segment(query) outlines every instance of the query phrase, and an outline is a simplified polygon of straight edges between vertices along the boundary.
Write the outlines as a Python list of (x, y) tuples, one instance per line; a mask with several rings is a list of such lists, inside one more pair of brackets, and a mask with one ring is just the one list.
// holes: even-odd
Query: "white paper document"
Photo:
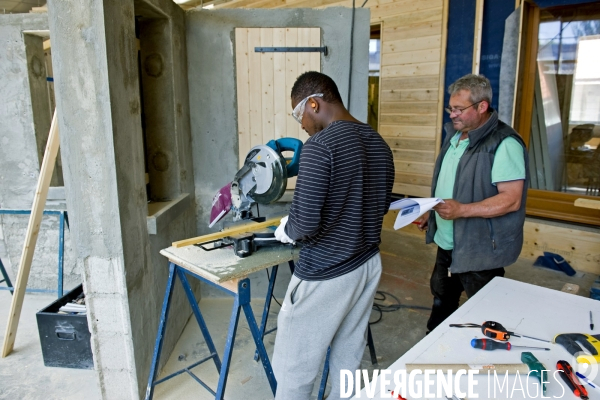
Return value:
[(394, 229), (396, 230), (406, 226), (431, 209), (436, 205), (445, 202), (439, 198), (404, 198), (391, 203), (389, 210), (399, 210), (399, 212), (394, 225)]

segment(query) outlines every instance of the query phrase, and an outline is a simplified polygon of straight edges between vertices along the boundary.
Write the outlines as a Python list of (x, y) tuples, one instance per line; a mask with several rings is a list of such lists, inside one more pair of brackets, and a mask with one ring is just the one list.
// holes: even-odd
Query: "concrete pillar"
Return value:
[[(183, 13), (173, 2), (165, 0), (140, 1), (126, 0), (78, 0), (66, 2), (49, 0), (49, 23), (52, 36), (55, 86), (66, 192), (78, 262), (83, 273), (95, 366), (103, 399), (133, 399), (144, 395), (163, 294), (168, 273), (166, 259), (157, 253), (172, 241), (194, 235), (194, 201), (188, 201), (189, 205), (167, 222), (160, 224), (161, 230), (150, 238), (147, 227), (148, 206), (146, 197), (143, 138), (135, 24), (135, 17), (147, 13), (169, 19), (169, 30), (181, 36), (184, 30)], [(187, 86), (187, 76), (171, 75), (171, 88), (166, 94), (174, 106), (163, 110), (172, 115), (160, 117), (171, 122), (161, 127), (170, 134), (164, 146), (172, 148), (175, 179), (167, 192), (168, 197), (192, 192), (191, 151), (171, 143), (190, 143), (189, 125), (178, 121), (189, 116)], [(163, 361), (167, 358), (190, 314), (181, 287), (177, 284), (173, 299), (166, 343), (163, 352)], [(169, 50), (180, 57), (183, 52)], [(177, 63), (187, 63), (184, 59), (177, 59)]]

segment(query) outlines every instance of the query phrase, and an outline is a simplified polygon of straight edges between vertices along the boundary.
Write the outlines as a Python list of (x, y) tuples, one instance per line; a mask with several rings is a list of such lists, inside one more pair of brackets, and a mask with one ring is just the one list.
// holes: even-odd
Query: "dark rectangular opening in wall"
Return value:
[(369, 48), (369, 69), (368, 102), (368, 123), (374, 130), (378, 130), (379, 110), (379, 87), (381, 64), (381, 24), (371, 25)]
[(147, 174), (148, 196), (148, 202), (167, 202), (180, 196), (179, 173), (177, 158), (177, 145), (176, 136), (173, 131), (175, 110), (173, 95), (172, 39), (170, 35), (170, 21), (166, 18), (150, 18), (139, 15), (136, 19), (136, 29), (139, 41), (138, 63), (140, 80), (141, 115), (144, 140), (145, 165)]

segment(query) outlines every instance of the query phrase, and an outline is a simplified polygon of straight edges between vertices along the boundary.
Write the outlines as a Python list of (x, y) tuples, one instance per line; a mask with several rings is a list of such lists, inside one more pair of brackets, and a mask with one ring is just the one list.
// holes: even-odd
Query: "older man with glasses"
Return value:
[(496, 111), (491, 108), (492, 92), (489, 80), (483, 76), (470, 74), (459, 79), (449, 87), (450, 104), (445, 110), (450, 114), (451, 122), (445, 125), (447, 136), (435, 165), (431, 192), (433, 197), (441, 198), (445, 200), (434, 208), (435, 212), (427, 213), (418, 220), (420, 230), (427, 229), (426, 243), (435, 242), (438, 246), (436, 261), (430, 282), (431, 291), (434, 297), (432, 311), (427, 324), (428, 332), (434, 329), (458, 308), (460, 296), (464, 290), (469, 298), (496, 276), (504, 276), (504, 268), (516, 262), (522, 248), (526, 198), (529, 179), (527, 150), (523, 141), (517, 132), (499, 119)]
[(308, 72), (298, 77), (291, 91), (293, 115), (310, 137), (303, 146), (295, 191), (288, 218), (284, 218), (275, 235), (282, 242), (296, 241), (302, 243), (298, 262), (288, 287), (278, 318), (278, 327), (273, 358), (273, 368), (277, 384), (276, 400), (306, 400), (310, 398), (319, 369), (323, 367), (328, 347), (330, 347), (330, 368), (332, 389), (327, 399), (340, 399), (340, 370), (358, 370), (365, 349), (368, 321), (382, 269), (379, 247), (383, 217), (389, 208), (394, 177), (394, 166), (391, 150), (382, 137), (368, 125), (355, 119), (344, 106), (336, 85), (330, 77), (318, 72)]

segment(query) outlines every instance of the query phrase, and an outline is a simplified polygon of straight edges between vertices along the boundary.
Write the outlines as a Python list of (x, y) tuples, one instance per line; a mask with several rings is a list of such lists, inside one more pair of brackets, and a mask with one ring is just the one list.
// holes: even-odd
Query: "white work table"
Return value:
[[(515, 348), (509, 351), (503, 350), (486, 351), (470, 347), (473, 338), (485, 338), (480, 328), (453, 328), (449, 324), (475, 323), (480, 325), (485, 321), (494, 321), (503, 325), (507, 330), (520, 334), (552, 341), (558, 333), (584, 333), (594, 335), (600, 334), (600, 301), (503, 278), (495, 278), (440, 325), (389, 367), (391, 383), (387, 386), (388, 392), (394, 389), (393, 376), (395, 371), (404, 370), (407, 364), (463, 364), (476, 365), (499, 364), (520, 364), (522, 351), (529, 351), (551, 371), (545, 397), (569, 399), (577, 398), (556, 374), (564, 388), (564, 392), (553, 376), (558, 360), (566, 360), (576, 371), (578, 366), (574, 358), (561, 345), (512, 336), (509, 341), (514, 346), (549, 347), (551, 351)], [(474, 377), (478, 385), (473, 388), (479, 399), (499, 398), (534, 398), (536, 389), (534, 377), (521, 376), (522, 391), (515, 375), (510, 375), (502, 392), (499, 390), (505, 375), (498, 376), (500, 383), (494, 385), (493, 374), (488, 396), (488, 374), (482, 370)], [(368, 396), (367, 386), (353, 398), (358, 399), (381, 399), (380, 378), (372, 381), (375, 387), (374, 395)], [(590, 399), (600, 399), (600, 392), (584, 383)], [(586, 372), (580, 371), (600, 384), (600, 372), (595, 373), (589, 367)], [(464, 393), (467, 388), (467, 377), (462, 375), (460, 387)], [(590, 331), (589, 311), (593, 312), (595, 329)], [(405, 396), (409, 399), (418, 398), (443, 399), (447, 397), (427, 397), (423, 390), (422, 397)], [(402, 326), (398, 326), (397, 334), (402, 336)], [(430, 392), (435, 393), (437, 387), (434, 383)], [(424, 381), (422, 373), (416, 380)], [(495, 385), (496, 395), (492, 392)], [(530, 396), (526, 393), (529, 386)], [(537, 398), (542, 398), (539, 392)], [(475, 398), (467, 396), (460, 398)]]

